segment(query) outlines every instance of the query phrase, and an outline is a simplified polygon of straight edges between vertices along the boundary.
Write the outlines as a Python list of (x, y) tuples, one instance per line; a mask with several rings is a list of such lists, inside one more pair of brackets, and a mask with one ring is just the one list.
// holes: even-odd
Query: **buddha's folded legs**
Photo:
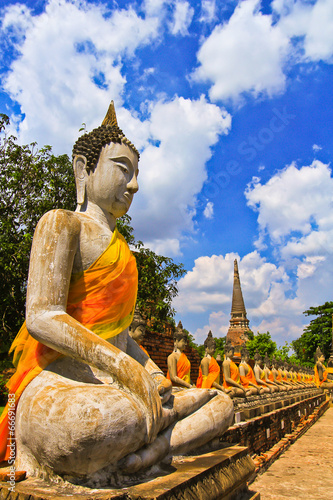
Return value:
[[(198, 400), (204, 397), (210, 399), (207, 403), (202, 405), (198, 410), (193, 411), (187, 416), (161, 433), (153, 443), (126, 457), (121, 466), (125, 472), (133, 472), (152, 465), (167, 456), (179, 455), (190, 452), (207, 443), (214, 438), (223, 434), (227, 429), (231, 425), (234, 413), (232, 400), (225, 394), (220, 391), (215, 391), (208, 389), (190, 389), (175, 394), (175, 398), (174, 405), (185, 407), (193, 397), (198, 396)], [(182, 399), (181, 403), (176, 398)]]
[(148, 442), (145, 411), (140, 402), (127, 393), (109, 385), (77, 382), (70, 380), (48, 371), (44, 371), (30, 383), (21, 397), (17, 411), (16, 429), (17, 447), (17, 467), (33, 475), (39, 470), (50, 469), (57, 474), (81, 477), (89, 476), (98, 470), (116, 463), (130, 453), (139, 449)]

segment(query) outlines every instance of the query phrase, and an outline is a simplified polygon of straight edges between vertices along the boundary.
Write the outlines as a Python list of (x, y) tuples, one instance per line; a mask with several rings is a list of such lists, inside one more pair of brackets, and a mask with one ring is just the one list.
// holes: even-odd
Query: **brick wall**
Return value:
[[(162, 334), (157, 332), (151, 333), (147, 331), (142, 345), (148, 352), (153, 361), (160, 367), (166, 376), (167, 372), (167, 358), (173, 350), (174, 346), (174, 340), (171, 331)], [(190, 361), (191, 363), (191, 381), (195, 384), (197, 380), (200, 361), (200, 357), (197, 351), (188, 346), (187, 346), (184, 352)]]

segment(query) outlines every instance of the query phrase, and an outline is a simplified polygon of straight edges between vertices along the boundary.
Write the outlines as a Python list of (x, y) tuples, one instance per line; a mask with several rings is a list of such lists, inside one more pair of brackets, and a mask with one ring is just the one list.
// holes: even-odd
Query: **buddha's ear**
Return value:
[(74, 157), (73, 164), (76, 183), (77, 201), (78, 205), (83, 205), (85, 201), (85, 195), (86, 181), (88, 177), (87, 168), (86, 170), (87, 164), (87, 160), (85, 156), (81, 155), (75, 155)]

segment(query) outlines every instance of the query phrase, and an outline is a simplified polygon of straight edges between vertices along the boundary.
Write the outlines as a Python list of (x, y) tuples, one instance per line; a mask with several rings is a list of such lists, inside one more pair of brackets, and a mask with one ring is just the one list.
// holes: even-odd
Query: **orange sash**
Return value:
[(272, 370), (271, 372), (270, 370), (269, 375), (268, 377), (269, 381), (274, 382), (274, 376)]
[[(136, 299), (138, 279), (136, 261), (122, 235), (115, 229), (108, 247), (88, 269), (78, 275), (73, 275), (70, 284), (67, 307), (67, 313), (103, 339), (114, 337), (127, 328), (132, 321)], [(29, 334), (24, 323), (11, 347), (10, 352), (14, 351), (13, 361), (16, 371), (7, 384), (10, 394), (15, 394), (15, 409), (23, 391), (35, 377), (61, 354), (37, 341)], [(0, 418), (0, 461), (7, 460), (9, 455), (8, 440), (8, 403)]]
[(220, 368), (215, 358), (211, 357), (209, 365), (209, 371), (208, 376), (203, 376), (201, 368), (201, 365), (199, 368), (199, 374), (196, 385), (199, 388), (211, 388), (215, 381), (218, 385), (220, 381)]
[[(232, 361), (230, 361), (230, 378), (234, 381), (239, 384), (240, 382), (240, 377), (239, 370), (236, 364)], [(226, 388), (229, 387), (233, 387), (224, 380), (223, 382), (223, 386)]]
[(240, 381), (244, 388), (248, 388), (250, 382), (257, 386), (258, 385), (252, 368), (248, 364), (248, 371), (247, 375), (244, 376), (240, 375)]
[(149, 356), (148, 351), (141, 345), (139, 345), (139, 346), (147, 356)]
[(276, 381), (281, 382), (282, 380), (282, 376), (280, 371), (278, 369), (277, 372), (278, 374), (276, 376)]
[(329, 372), (325, 369), (323, 373), (323, 380), (320, 380), (318, 370), (316, 365), (315, 364), (314, 370), (315, 378), (315, 382), (318, 388), (319, 387), (323, 384), (322, 383), (326, 381), (328, 373)]
[[(177, 376), (181, 379), (190, 384), (190, 372), (191, 364), (187, 357), (184, 353), (181, 353), (177, 363)], [(169, 370), (167, 373), (167, 378), (170, 380)]]

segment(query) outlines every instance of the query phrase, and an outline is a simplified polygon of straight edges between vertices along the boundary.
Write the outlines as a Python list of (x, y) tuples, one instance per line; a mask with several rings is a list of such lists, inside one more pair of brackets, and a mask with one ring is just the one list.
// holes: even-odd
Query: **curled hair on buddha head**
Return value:
[(141, 314), (137, 305), (136, 304), (132, 322), (129, 327), (130, 331), (135, 331), (137, 327), (142, 326), (146, 327), (146, 321)]
[(113, 100), (111, 102), (108, 111), (102, 123), (103, 124), (90, 132), (80, 136), (74, 145), (72, 154), (73, 158), (77, 155), (81, 155), (85, 157), (87, 161), (86, 168), (87, 171), (93, 171), (97, 164), (101, 149), (106, 145), (112, 143), (123, 143), (130, 147), (139, 157), (139, 153), (133, 144), (127, 139), (122, 131), (118, 126)]
[(319, 346), (318, 346), (315, 352), (314, 359), (316, 363), (322, 355), (323, 357), (323, 354)]
[(184, 339), (187, 341), (187, 333), (183, 330), (183, 326), (180, 320), (174, 332), (174, 340), (175, 342)]
[(211, 330), (208, 333), (207, 337), (204, 342), (204, 346), (206, 350), (208, 348), (212, 348), (216, 349), (216, 343), (213, 337)]
[(258, 350), (259, 349), (257, 349), (254, 355), (254, 361), (260, 363), (262, 359), (260, 354)]

